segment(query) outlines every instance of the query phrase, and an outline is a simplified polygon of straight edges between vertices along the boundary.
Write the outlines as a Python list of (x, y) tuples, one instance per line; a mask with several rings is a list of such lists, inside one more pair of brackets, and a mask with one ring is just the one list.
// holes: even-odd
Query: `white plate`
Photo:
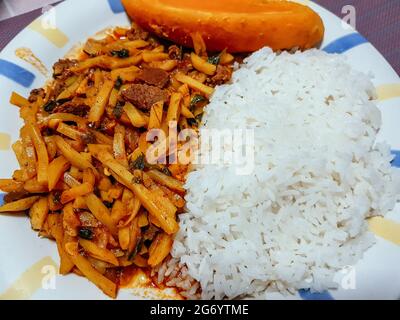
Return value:
[[(19, 128), (22, 123), (19, 117), (17, 108), (9, 104), (9, 97), (13, 90), (27, 97), (31, 89), (42, 86), (47, 78), (30, 64), (16, 57), (15, 50), (22, 47), (29, 48), (45, 65), (51, 73), (52, 64), (67, 53), (76, 44), (106, 28), (114, 26), (129, 26), (129, 20), (123, 11), (119, 0), (68, 0), (38, 19), (19, 34), (0, 54), (0, 178), (10, 177), (18, 165), (10, 146), (19, 137)], [(56, 275), (52, 282), (52, 275), (59, 261), (55, 243), (41, 239), (30, 228), (29, 221), (24, 217), (14, 217), (1, 215), (0, 223), (0, 298), (65, 299), (103, 299), (107, 298), (99, 290), (85, 279), (74, 275), (64, 276)], [(341, 20), (316, 4), (305, 1), (323, 17), (326, 28), (326, 36), (321, 47), (329, 50), (343, 53), (354, 68), (373, 75), (373, 82), (379, 89), (381, 99), (379, 106), (383, 115), (383, 129), (378, 139), (388, 141), (394, 149), (400, 150), (400, 128), (396, 122), (400, 117), (400, 81), (399, 77), (378, 51), (353, 29), (349, 26), (345, 27)], [(343, 275), (347, 280), (342, 288), (321, 294), (312, 294), (304, 292), (290, 298), (317, 299), (400, 299), (400, 255), (399, 238), (386, 227), (377, 239), (377, 244), (368, 251), (363, 258), (353, 269), (349, 269)], [(399, 206), (395, 211), (389, 214), (389, 228), (400, 228), (394, 221), (400, 222)], [(121, 290), (118, 299), (134, 299), (140, 298), (129, 290)], [(279, 295), (274, 294), (270, 298), (283, 298)], [(57, 26), (55, 30), (47, 28)]]

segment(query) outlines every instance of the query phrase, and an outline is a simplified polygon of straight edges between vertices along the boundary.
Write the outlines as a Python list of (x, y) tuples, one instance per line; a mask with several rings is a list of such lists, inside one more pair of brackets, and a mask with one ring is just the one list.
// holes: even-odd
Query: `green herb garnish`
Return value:
[(130, 168), (133, 170), (139, 170), (143, 171), (144, 170), (146, 166), (145, 157), (142, 153), (141, 155), (136, 158), (135, 160), (130, 163)]
[(122, 50), (115, 50), (110, 52), (112, 56), (117, 56), (119, 58), (128, 58), (130, 55), (129, 50), (125, 49), (120, 49)]
[(195, 95), (192, 99), (190, 103), (190, 109), (192, 112), (195, 107), (196, 107), (198, 103), (202, 102), (206, 102), (208, 100), (203, 96), (199, 95)]
[(120, 90), (120, 89), (123, 84), (123, 80), (119, 75), (115, 82), (114, 87), (116, 90)]
[(203, 113), (201, 113), (196, 116), (194, 117), (196, 118), (191, 118), (187, 119), (188, 124), (191, 126), (193, 126), (198, 127), (198, 126), (201, 122), (202, 121)]
[(132, 260), (139, 252), (141, 249), (143, 245), (143, 243), (142, 239), (139, 239), (133, 251), (129, 254), (128, 259), (128, 260)]
[(92, 240), (94, 236), (93, 231), (91, 229), (87, 228), (81, 228), (79, 231), (79, 237), (87, 240)]
[(119, 101), (118, 101), (114, 109), (113, 110), (113, 116), (114, 114), (115, 118), (120, 119), (123, 113), (123, 111), (124, 103), (123, 103)]
[(221, 56), (219, 53), (218, 55), (212, 56), (208, 58), (208, 63), (210, 63), (214, 65), (218, 65), (220, 62)]

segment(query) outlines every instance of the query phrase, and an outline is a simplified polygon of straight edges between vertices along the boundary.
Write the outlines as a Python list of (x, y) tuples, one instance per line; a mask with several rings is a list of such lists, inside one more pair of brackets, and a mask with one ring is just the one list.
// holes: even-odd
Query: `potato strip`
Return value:
[(106, 294), (111, 297), (116, 298), (117, 288), (116, 284), (104, 276), (92, 266), (90, 262), (84, 257), (80, 255), (77, 249), (77, 244), (70, 243), (65, 244), (70, 248), (69, 252), (70, 253), (69, 257), (71, 260), (82, 273), (86, 277), (98, 287)]
[(188, 85), (191, 88), (197, 90), (202, 93), (206, 95), (208, 98), (214, 92), (213, 88), (208, 86), (189, 76), (182, 74), (179, 73), (175, 76), (178, 81)]
[(26, 127), (32, 140), (35, 147), (36, 153), (38, 158), (37, 169), (37, 176), (38, 182), (44, 183), (48, 181), (48, 168), (49, 160), (46, 146), (44, 142), (43, 138), (39, 129), (36, 125), (32, 124), (27, 124)]
[[(166, 212), (165, 208), (160, 208), (161, 199), (157, 199), (141, 184), (135, 182), (135, 177), (125, 168), (114, 159), (111, 154), (107, 153), (93, 145), (89, 145), (89, 150), (98, 160), (115, 172), (129, 189), (131, 189), (140, 200), (142, 204), (151, 214), (157, 218), (165, 232), (172, 234), (176, 232), (179, 228), (177, 222), (171, 218), (171, 212)], [(173, 215), (176, 212), (172, 212)]]
[(63, 138), (59, 136), (55, 136), (55, 141), (57, 146), (59, 150), (66, 159), (73, 165), (78, 168), (82, 169), (91, 168), (96, 172), (98, 172), (97, 171), (90, 162), (85, 159), (82, 155), (71, 147)]

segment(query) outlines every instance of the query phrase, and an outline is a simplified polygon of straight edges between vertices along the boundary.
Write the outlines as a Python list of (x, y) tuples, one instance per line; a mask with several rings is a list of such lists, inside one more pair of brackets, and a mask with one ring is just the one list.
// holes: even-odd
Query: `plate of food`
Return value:
[(400, 206), (400, 173), (399, 106), (400, 78), (384, 58), (362, 35), (331, 13), (311, 1), (282, 1), (108, 0), (66, 1), (50, 9), (16, 36), (0, 54), (0, 200), (0, 299), (387, 299), (400, 299)]

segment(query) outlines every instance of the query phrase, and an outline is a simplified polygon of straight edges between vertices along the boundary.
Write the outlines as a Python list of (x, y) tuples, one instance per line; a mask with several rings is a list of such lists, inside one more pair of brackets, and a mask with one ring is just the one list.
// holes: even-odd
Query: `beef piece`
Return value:
[(83, 50), (85, 53), (91, 57), (99, 56), (99, 55), (103, 54), (103, 49), (106, 44), (107, 43), (103, 40), (88, 39), (83, 48)]
[(50, 90), (50, 99), (51, 99), (55, 100), (59, 95), (66, 87), (66, 81), (69, 77), (73, 76), (73, 72), (68, 69), (64, 69), (66, 70), (61, 74), (57, 76), (55, 76), (55, 79), (52, 84), (52, 90)]
[(157, 102), (161, 101), (165, 102), (168, 98), (168, 94), (166, 91), (154, 86), (150, 86), (145, 84), (133, 84), (128, 88), (122, 91), (122, 95), (124, 99), (132, 103), (137, 107), (142, 110), (147, 111), (151, 109), (152, 105)]
[(182, 60), (182, 51), (179, 47), (175, 45), (171, 45), (168, 49), (169, 58), (175, 60)]
[(88, 106), (81, 102), (77, 100), (71, 100), (73, 101), (68, 101), (62, 104), (55, 107), (52, 111), (52, 113), (68, 113), (76, 115), (81, 117), (85, 117), (88, 113), (90, 109), (90, 106)]
[(65, 85), (65, 80), (61, 80), (60, 78), (57, 78), (52, 85), (52, 89), (50, 92), (50, 99), (51, 99), (55, 100), (64, 89)]
[(36, 102), (39, 97), (44, 98), (46, 94), (44, 89), (42, 88), (38, 89), (33, 89), (30, 93), (30, 97), (29, 95), (28, 101), (32, 103)]
[(117, 123), (114, 119), (110, 119), (106, 117), (103, 117), (105, 118), (101, 121), (99, 130), (108, 135), (113, 136), (114, 134), (114, 129)]
[(96, 139), (94, 135), (93, 134), (89, 132), (90, 133), (84, 133), (81, 138), (82, 138), (83, 143), (87, 145), (89, 144), (93, 144), (96, 143)]
[(190, 54), (184, 54), (184, 55), (181, 61), (178, 62), (177, 68), (179, 71), (180, 72), (186, 74), (190, 71), (193, 70), (193, 66), (191, 60)]
[(145, 240), (143, 241), (150, 240), (154, 239), (159, 231), (159, 229), (152, 224), (150, 224), (150, 225), (144, 232), (142, 238)]
[(65, 59), (61, 59), (53, 65), (53, 77), (55, 78), (61, 76), (66, 72), (68, 72), (70, 68), (71, 68), (77, 64), (77, 60)]
[(138, 145), (140, 135), (138, 131), (130, 128), (128, 128), (130, 127), (126, 128), (125, 141), (125, 143), (129, 151), (131, 152), (135, 151)]
[(218, 65), (217, 68), (215, 75), (210, 79), (210, 82), (214, 85), (219, 85), (223, 84), (227, 82), (231, 79), (232, 74), (232, 70), (229, 67)]
[(128, 39), (132, 41), (137, 40), (147, 40), (149, 33), (140, 29), (139, 27), (134, 27), (128, 31), (126, 35)]
[(165, 86), (169, 80), (169, 73), (161, 69), (157, 68), (144, 68), (140, 73), (137, 78), (150, 85), (156, 86), (160, 88), (166, 87)]

